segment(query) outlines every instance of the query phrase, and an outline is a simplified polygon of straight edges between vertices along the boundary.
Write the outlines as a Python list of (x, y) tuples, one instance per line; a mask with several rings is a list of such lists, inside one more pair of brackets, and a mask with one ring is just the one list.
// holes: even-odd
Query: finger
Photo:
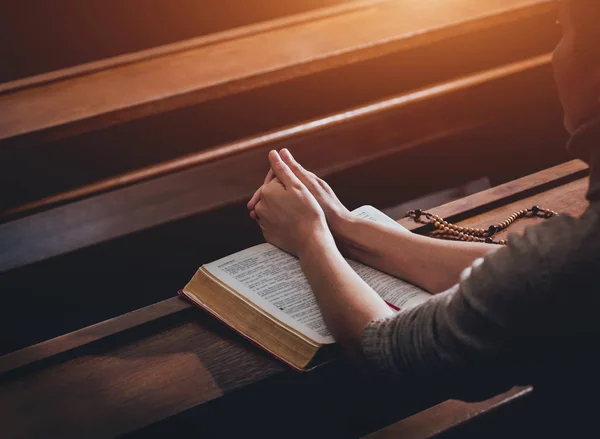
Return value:
[(261, 196), (262, 186), (261, 187), (257, 189), (250, 200), (247, 204), (247, 208), (250, 210), (253, 210), (260, 199)]
[(272, 169), (270, 168), (265, 178), (264, 183), (265, 184), (267, 184), (271, 182), (275, 176), (275, 175)]
[(318, 189), (315, 181), (311, 178), (311, 174), (302, 167), (295, 159), (292, 155), (289, 150), (283, 149), (280, 154), (281, 158), (285, 162), (300, 181), (304, 184), (310, 189), (314, 188)]
[(249, 215), (253, 220), (257, 221), (259, 219), (257, 214), (255, 210), (251, 210), (249, 214)]
[[(259, 201), (261, 194), (262, 187), (258, 188), (260, 189), (257, 189), (247, 204), (247, 208), (250, 210), (253, 210), (257, 202)], [(264, 180), (263, 186), (271, 182), (275, 177), (274, 173), (273, 172), (270, 168)]]
[(277, 178), (283, 185), (287, 190), (295, 185), (301, 185), (301, 181), (295, 176), (286, 163), (282, 160), (277, 151), (273, 150), (269, 154), (269, 159), (271, 166), (271, 168)]
[(259, 220), (264, 217), (265, 202), (262, 200), (260, 200), (257, 204), (254, 210), (256, 216), (258, 220)]
[(260, 203), (257, 203), (256, 209), (253, 211), (256, 218), (256, 221), (259, 226), (260, 226), (261, 230), (263, 230), (263, 223), (262, 221), (260, 212), (262, 212), (264, 208), (263, 202), (261, 201), (258, 202)]

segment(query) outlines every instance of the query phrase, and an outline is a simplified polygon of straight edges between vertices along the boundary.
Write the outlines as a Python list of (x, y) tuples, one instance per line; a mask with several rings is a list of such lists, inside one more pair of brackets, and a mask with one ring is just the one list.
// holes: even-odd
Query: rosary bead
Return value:
[(547, 209), (542, 209), (538, 206), (534, 206), (530, 209), (524, 209), (517, 211), (512, 214), (505, 220), (495, 225), (492, 225), (487, 229), (464, 227), (453, 224), (436, 215), (417, 209), (408, 213), (407, 216), (412, 216), (416, 219), (424, 215), (429, 221), (434, 228), (433, 235), (438, 238), (477, 242), (482, 242), (503, 245), (507, 245), (507, 240), (502, 240), (494, 241), (492, 237), (497, 233), (509, 227), (512, 223), (521, 218), (537, 216), (543, 218), (549, 218), (558, 214), (557, 212)]

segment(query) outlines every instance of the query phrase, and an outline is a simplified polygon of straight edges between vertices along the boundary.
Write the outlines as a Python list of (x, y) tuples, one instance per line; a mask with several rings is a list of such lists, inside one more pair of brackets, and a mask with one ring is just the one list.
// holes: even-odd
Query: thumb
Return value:
[(269, 152), (269, 161), (272, 169), (274, 173), (277, 178), (287, 190), (295, 185), (303, 185), (300, 181), (294, 174), (290, 169), (286, 163), (282, 160), (277, 151), (273, 150)]

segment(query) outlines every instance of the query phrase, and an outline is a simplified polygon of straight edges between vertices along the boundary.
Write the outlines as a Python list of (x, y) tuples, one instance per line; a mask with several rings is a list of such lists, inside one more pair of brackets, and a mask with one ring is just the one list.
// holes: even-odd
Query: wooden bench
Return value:
[[(296, 374), (228, 330), (205, 314), (174, 297), (166, 301), (4, 356), (0, 358), (0, 420), (5, 437), (112, 437), (128, 433), (190, 434), (267, 434), (281, 432), (284, 426), (294, 425), (294, 433), (323, 432), (333, 435), (351, 432), (364, 435), (402, 418), (407, 418), (394, 428), (410, 437), (426, 437), (528, 393), (524, 390), (516, 390), (504, 396), (476, 406), (448, 403), (419, 419), (441, 423), (428, 429), (409, 416), (440, 403), (443, 396), (422, 383), (402, 388), (399, 399), (397, 389), (361, 377), (341, 361), (327, 365), (310, 374)], [(584, 196), (587, 186), (587, 167), (579, 161), (573, 161), (442, 206), (432, 211), (450, 220), (473, 227), (483, 227), (504, 219), (507, 213), (537, 204), (577, 216), (588, 206)], [(426, 233), (429, 228), (401, 219), (402, 224), (416, 232)], [(517, 222), (512, 230), (519, 231), (541, 220), (530, 219)], [(301, 417), (302, 423), (290, 424)]]
[(548, 53), (557, 40), (553, 1), (543, 0), (480, 1), (454, 0), (445, 3), (448, 13), (432, 13), (426, 3), (394, 1), (339, 6), (333, 11), (315, 11), (299, 17), (292, 17), (127, 56), (0, 85), (0, 147), (3, 151), (0, 173), (13, 190), (2, 202), (5, 209), (137, 169), (289, 126), (341, 112), (438, 83)]

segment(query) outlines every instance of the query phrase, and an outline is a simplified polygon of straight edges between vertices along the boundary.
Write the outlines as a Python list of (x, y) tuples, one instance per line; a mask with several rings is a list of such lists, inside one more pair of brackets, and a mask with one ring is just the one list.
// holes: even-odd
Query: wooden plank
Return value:
[[(430, 210), (434, 213), (450, 221), (455, 221), (468, 218), (467, 222), (471, 221), (474, 216), (481, 212), (513, 203), (517, 200), (519, 206), (522, 205), (519, 200), (551, 189), (572, 181), (583, 178), (589, 171), (587, 164), (580, 160), (573, 160), (539, 172), (486, 190)], [(399, 219), (399, 223), (413, 231), (422, 232), (426, 230), (426, 226), (420, 225), (409, 218)], [(549, 207), (556, 211), (560, 210), (561, 206)]]
[[(212, 400), (250, 381), (263, 379), (283, 370), (282, 366), (259, 353), (249, 352), (250, 347), (241, 345), (201, 326), (193, 320), (131, 342), (119, 344), (115, 349), (95, 351), (31, 374), (2, 384), (0, 391), (0, 417), (4, 437), (87, 437), (92, 438), (115, 437), (128, 431), (132, 431), (181, 411)], [(238, 367), (243, 367), (246, 371), (242, 380), (232, 383), (218, 374), (233, 374)], [(32, 418), (21, 416), (27, 412), (36, 415)], [(236, 361), (232, 361), (232, 350)]]
[(125, 331), (160, 319), (190, 308), (190, 303), (177, 297), (170, 299), (151, 305), (61, 336), (0, 357), (0, 374), (26, 366), (45, 359), (51, 358), (55, 356)]
[(364, 439), (423, 439), (433, 437), (456, 426), (474, 419), (529, 395), (532, 391), (532, 387), (517, 387), (507, 392), (485, 401), (474, 403), (469, 403), (453, 400), (446, 401), (416, 414), (364, 437)]
[(378, 3), (364, 10), (348, 12), (322, 19), (288, 26), (147, 59), (52, 82), (42, 86), (25, 88), (17, 85), (14, 92), (6, 91), (0, 98), (0, 140), (26, 136), (47, 141), (90, 131), (232, 94), (380, 56), (387, 53), (411, 49), (450, 37), (509, 22), (528, 16), (547, 13), (555, 7), (551, 0), (490, 0), (474, 2), (470, 0), (449, 0), (437, 3), (396, 1)]
[[(475, 215), (464, 221), (474, 227), (483, 227), (504, 219), (499, 217), (490, 218), (488, 213), (478, 216), (473, 213), (489, 210), (493, 207), (497, 210), (502, 206), (502, 212), (522, 209), (530, 198), (535, 195), (537, 201), (549, 199), (547, 207), (554, 210), (567, 210), (579, 215), (586, 204), (565, 205), (565, 201), (572, 197), (576, 199), (583, 190), (581, 186), (587, 184), (582, 179), (588, 171), (587, 165), (579, 160), (574, 160), (470, 196), (454, 202), (448, 203), (432, 210), (443, 217), (452, 219), (461, 216)], [(189, 308), (189, 303), (175, 297), (123, 315), (0, 357), (0, 374), (29, 365), (86, 345), (132, 328), (137, 327), (179, 312)], [(428, 227), (407, 218), (398, 220), (401, 225), (414, 232), (424, 232)], [(519, 231), (537, 219), (519, 220), (509, 231)], [(566, 191), (559, 186), (575, 181), (580, 181), (571, 191)], [(546, 195), (538, 195), (545, 191), (551, 191)]]
[(14, 92), (19, 90), (47, 85), (51, 83), (62, 81), (142, 61), (165, 56), (206, 46), (251, 36), (262, 33), (346, 13), (353, 12), (368, 8), (377, 3), (390, 0), (354, 0), (335, 5), (266, 21), (213, 33), (170, 44), (166, 44), (143, 50), (74, 66), (12, 81), (0, 83), (0, 95)]
[[(581, 215), (588, 206), (588, 202), (585, 196), (588, 186), (588, 178), (581, 178), (556, 187), (552, 187), (542, 192), (519, 199), (508, 198), (509, 203), (504, 204), (500, 207), (485, 211), (472, 216), (461, 222), (469, 227), (479, 228), (488, 227), (492, 224), (497, 224), (505, 220), (508, 215), (517, 211), (537, 205), (562, 213), (571, 215), (577, 217)], [(510, 228), (498, 234), (499, 239), (504, 239), (511, 233), (520, 233), (527, 227), (543, 221), (538, 218), (526, 218), (515, 222)], [(507, 216), (506, 212), (510, 212)]]
[[(516, 80), (520, 83), (527, 83), (529, 77), (550, 69), (551, 55), (548, 54), (419, 90), (393, 98), (247, 139), (147, 167), (16, 207), (0, 213), (0, 219), (23, 215), (155, 178), (185, 169), (232, 157), (258, 149), (267, 150), (287, 142), (316, 142), (315, 136), (322, 138), (323, 144), (331, 144), (329, 137), (334, 137), (340, 143), (338, 131), (345, 131), (343, 143), (347, 152), (352, 142), (362, 138), (356, 135), (357, 127), (363, 132), (373, 128), (366, 127), (364, 123), (380, 123), (383, 118), (407, 121), (410, 114), (416, 120), (423, 120), (441, 113), (442, 117), (436, 117), (436, 126), (433, 130), (429, 124), (414, 125), (422, 128), (422, 138), (426, 141), (436, 137), (435, 131), (445, 135), (484, 125), (494, 118), (500, 106), (509, 104), (496, 101), (491, 104), (477, 103), (460, 96), (464, 94), (477, 95), (476, 89), (484, 87), (498, 88), (490, 92), (512, 102), (516, 95), (503, 92), (514, 88), (515, 84), (507, 84), (506, 80)], [(455, 112), (444, 114), (442, 110), (443, 101), (454, 101), (450, 104)], [(469, 102), (469, 109), (457, 111), (457, 99)], [(365, 161), (365, 157), (347, 156), (345, 162), (359, 163)], [(368, 151), (359, 148), (361, 155), (367, 153), (376, 159), (378, 148), (372, 148)], [(417, 136), (406, 140), (406, 127), (403, 133), (398, 132), (397, 136), (405, 136), (404, 142), (409, 144), (418, 140)], [(380, 135), (374, 139), (390, 143), (390, 139)], [(349, 165), (343, 165), (330, 169), (330, 173)], [(386, 154), (392, 150), (383, 148)], [(384, 125), (394, 126), (391, 121)]]

